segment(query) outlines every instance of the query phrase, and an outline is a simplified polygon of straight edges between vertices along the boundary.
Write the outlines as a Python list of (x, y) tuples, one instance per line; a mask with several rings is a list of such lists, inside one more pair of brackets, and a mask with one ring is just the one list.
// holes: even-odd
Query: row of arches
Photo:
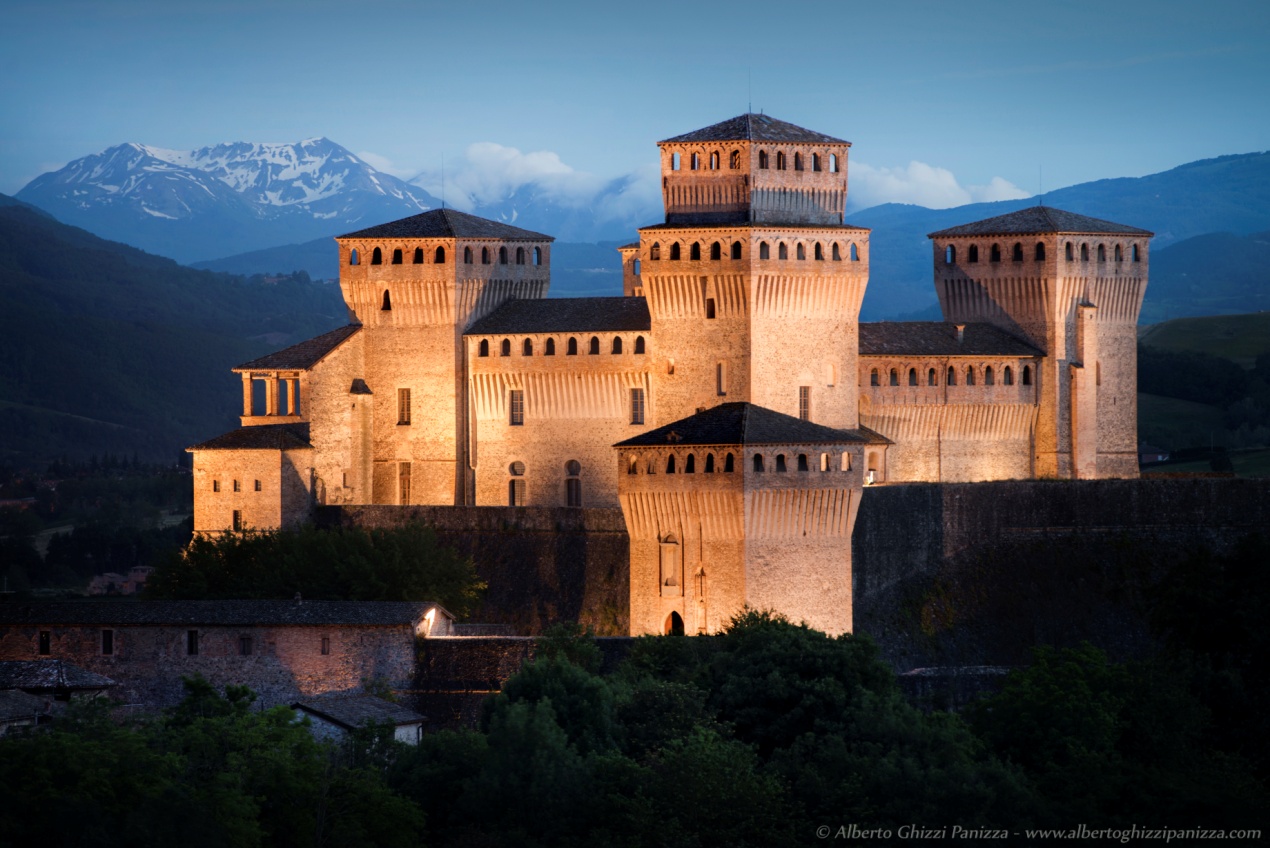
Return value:
[[(803, 171), (838, 173), (839, 163), (837, 154), (814, 152), (807, 155), (797, 151), (791, 157), (784, 151), (775, 151), (773, 155), (763, 148), (758, 153), (758, 169), (767, 169)], [(720, 150), (687, 153), (687, 169), (692, 171), (709, 170), (714, 171), (721, 170), (725, 154)], [(733, 150), (727, 154), (728, 170), (742, 170), (743, 157), (740, 150)], [(684, 153), (673, 152), (670, 159), (671, 171), (680, 171), (684, 165)]]
[[(652, 455), (642, 464), (636, 454), (629, 455), (627, 461), (627, 475), (644, 473), (654, 475), (662, 471), (666, 474), (692, 474), (698, 471), (697, 456), (693, 453), (671, 453), (664, 457)], [(835, 469), (844, 473), (853, 469), (851, 454), (843, 451), (836, 460), (830, 452), (823, 452), (818, 455), (802, 453), (793, 456), (794, 470), (801, 472), (819, 471), (828, 472)], [(736, 467), (736, 461), (732, 452), (727, 452), (717, 459), (713, 452), (706, 452), (702, 460), (700, 473), (733, 473)], [(787, 472), (791, 463), (783, 452), (774, 455), (772, 464), (774, 472)], [(751, 459), (753, 471), (761, 473), (767, 471), (767, 463), (763, 453), (755, 453)]]
[[(996, 385), (999, 377), (1001, 385), (1010, 386), (1015, 385), (1016, 374), (1013, 366), (1007, 365), (996, 369), (991, 365), (978, 365), (970, 364), (962, 368), (950, 364), (942, 373), (946, 386), (957, 386), (959, 379), (966, 386), (982, 385), (987, 386)], [(891, 387), (905, 386), (910, 387), (936, 387), (940, 385), (940, 369), (928, 366), (923, 375), (917, 367), (880, 369), (875, 367), (870, 370), (870, 387), (879, 387), (884, 384)], [(1019, 383), (1024, 386), (1031, 386), (1033, 382), (1032, 366), (1024, 364), (1018, 373)]]
[[(818, 261), (843, 261), (844, 257), (852, 261), (860, 261), (860, 250), (854, 241), (844, 244), (836, 242), (828, 243), (828, 250), (825, 243), (813, 242), (811, 246), (811, 259)], [(704, 258), (703, 242), (693, 242), (687, 245), (689, 261), (699, 261)], [(667, 257), (670, 261), (683, 260), (683, 246), (679, 241), (668, 244)], [(713, 261), (724, 259), (724, 245), (716, 240), (708, 246), (709, 259)], [(734, 240), (728, 249), (728, 258), (734, 260), (743, 259), (743, 242)], [(808, 260), (808, 245), (802, 241), (793, 243), (795, 260)], [(781, 241), (776, 243), (776, 258), (784, 260), (790, 258), (790, 245)], [(662, 259), (662, 248), (659, 242), (654, 242), (649, 249), (649, 261), (658, 261)], [(760, 259), (771, 259), (772, 247), (766, 240), (758, 244)]]
[[(1010, 250), (1012, 262), (1024, 262), (1026, 253), (1030, 252), (1033, 261), (1044, 261), (1046, 257), (1046, 245), (1042, 242), (1037, 242), (1031, 250), (1027, 252), (1022, 242), (1015, 242)], [(1064, 255), (1067, 262), (1076, 261), (1077, 252), (1082, 262), (1090, 261), (1090, 244), (1086, 242), (1079, 243), (1079, 248), (1071, 241), (1064, 244)], [(1002, 262), (1002, 246), (998, 243), (992, 243), (988, 249), (988, 262)], [(981, 261), (979, 245), (973, 244), (967, 247), (965, 262), (971, 264)], [(957, 263), (957, 245), (947, 244), (944, 253), (944, 262), (949, 265)], [(1130, 260), (1135, 263), (1141, 261), (1141, 249), (1137, 243), (1130, 243), (1129, 248)], [(1097, 262), (1106, 262), (1108, 255), (1106, 244), (1098, 243), (1096, 247)], [(1124, 247), (1120, 244), (1114, 244), (1113, 249), (1114, 262), (1124, 262)]]
[[(578, 460), (570, 459), (564, 465), (564, 506), (569, 507), (582, 507), (582, 483), (581, 479), (582, 467)], [(508, 471), (508, 506), (527, 506), (526, 479), (526, 464), (518, 460), (509, 464)]]
[[(495, 254), (500, 265), (514, 264), (521, 265), (528, 264), (531, 259), (533, 265), (542, 265), (542, 248), (538, 246), (532, 247), (532, 252), (523, 246), (516, 247), (514, 253), (510, 252), (507, 246), (500, 246), (495, 253), (489, 246), (480, 248), (481, 264), (492, 264)], [(432, 264), (447, 264), (447, 254), (444, 246), (438, 246), (431, 252)], [(384, 250), (376, 246), (371, 252), (369, 265), (384, 265)], [(405, 264), (403, 249), (397, 248), (392, 251), (388, 264), (397, 265)], [(425, 264), (426, 253), (423, 247), (416, 247), (413, 252), (411, 264)], [(475, 264), (475, 252), (471, 246), (466, 246), (463, 259), (465, 264)], [(353, 248), (349, 255), (349, 264), (355, 266), (361, 264), (361, 255), (359, 249)]]
[[(618, 355), (625, 353), (625, 343), (622, 336), (613, 336), (611, 342), (607, 345), (609, 354)], [(580, 346), (578, 337), (571, 336), (564, 339), (565, 355), (571, 356), (579, 354)], [(592, 336), (587, 343), (587, 355), (598, 355), (602, 353), (603, 344), (599, 336)], [(519, 346), (520, 355), (528, 357), (535, 355), (534, 339), (525, 337)], [(504, 338), (498, 343), (499, 356), (508, 357), (512, 355), (514, 346), (511, 338)], [(557, 339), (550, 337), (544, 341), (542, 356), (554, 356), (557, 352)], [(478, 346), (478, 357), (490, 357), (492, 348), (490, 339), (482, 339)], [(646, 354), (646, 344), (643, 336), (636, 336), (631, 349), (634, 354)]]

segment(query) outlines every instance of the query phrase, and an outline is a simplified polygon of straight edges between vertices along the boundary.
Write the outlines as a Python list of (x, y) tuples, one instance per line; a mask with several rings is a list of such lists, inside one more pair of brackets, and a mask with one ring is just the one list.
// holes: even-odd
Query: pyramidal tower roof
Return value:
[(335, 238), (461, 238), (515, 240), (553, 241), (553, 237), (448, 208), (441, 208), (339, 236)]
[(1140, 235), (1149, 237), (1155, 235), (1146, 230), (1044, 206), (1036, 206), (1010, 213), (946, 229), (928, 234), (928, 239), (960, 236), (1071, 233)]
[(663, 140), (658, 144), (689, 142), (736, 141), (740, 140), (797, 143), (840, 144), (849, 146), (850, 142), (817, 132), (763, 114), (747, 113), (704, 128)]

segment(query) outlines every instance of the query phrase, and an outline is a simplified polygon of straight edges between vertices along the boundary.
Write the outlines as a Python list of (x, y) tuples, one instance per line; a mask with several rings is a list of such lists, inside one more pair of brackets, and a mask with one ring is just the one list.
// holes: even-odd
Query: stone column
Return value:
[(243, 402), (243, 416), (248, 417), (253, 416), (253, 383), (251, 373), (242, 373)]
[(275, 416), (279, 414), (279, 397), (280, 381), (276, 374), (266, 378), (266, 415)]

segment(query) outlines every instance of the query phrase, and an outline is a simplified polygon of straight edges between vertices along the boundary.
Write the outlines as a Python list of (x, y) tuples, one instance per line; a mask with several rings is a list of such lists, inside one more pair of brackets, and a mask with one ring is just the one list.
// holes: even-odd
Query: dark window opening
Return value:
[(787, 472), (786, 458), (784, 454), (778, 454), (776, 457), (776, 461), (775, 472)]
[(594, 336), (590, 338), (589, 347), (589, 355), (596, 355), (600, 354), (600, 342), (598, 338)]
[(1024, 366), (1022, 373), (1022, 385), (1027, 386), (1032, 385), (1032, 375), (1030, 366)]
[(622, 354), (623, 352), (623, 342), (621, 337), (614, 336), (611, 348), (611, 353), (615, 355)]
[(239, 656), (250, 656), (253, 652), (253, 640), (251, 636), (244, 635), (239, 637)]
[(516, 252), (516, 265), (525, 265), (525, 252), (523, 247), (517, 247)]
[(880, 378), (878, 370), (879, 369), (873, 368), (870, 374), (870, 386), (880, 386)]
[(979, 260), (979, 250), (977, 245), (972, 245), (968, 248), (967, 263), (977, 263)]
[(994, 379), (994, 372), (991, 366), (986, 366), (984, 373), (984, 384), (987, 386), (992, 386), (995, 384)]
[(762, 454), (754, 454), (752, 462), (754, 472), (764, 472), (764, 459)]
[(777, 152), (776, 157), (776, 170), (785, 170), (787, 166), (786, 154), (783, 152)]
[(730, 452), (725, 454), (724, 465), (724, 473), (730, 473), (734, 471), (734, 456)]
[(946, 385), (951, 386), (956, 386), (956, 373), (954, 368), (950, 366), (947, 372)]
[(1003, 385), (1010, 386), (1014, 384), (1012, 367), (1006, 366), (1003, 372)]
[(384, 290), (381, 307), (381, 311), (391, 311), (392, 308), (391, 303), (391, 299), (389, 290)]
[(659, 243), (653, 243), (650, 248), (649, 253), (649, 261), (660, 261), (660, 247)]
[(500, 344), (500, 356), (507, 357), (511, 355), (511, 343), (509, 339), (503, 339)]
[(101, 632), (101, 653), (104, 655), (113, 655), (114, 651), (114, 631), (110, 629), (103, 629)]
[(713, 453), (707, 453), (705, 459), (703, 473), (715, 473), (715, 462)]
[(635, 341), (634, 349), (634, 353), (639, 354), (645, 354), (645, 342), (643, 336), (638, 336)]
[(554, 338), (548, 338), (545, 343), (544, 354), (546, 356), (555, 356), (555, 342)]
[(197, 656), (199, 653), (199, 632), (196, 630), (189, 630), (187, 633), (187, 643), (186, 647), (188, 656)]
[(821, 160), (819, 154), (813, 153), (812, 156), (812, 172), (818, 172), (822, 170), (821, 164)]
[(769, 245), (765, 242), (761, 242), (759, 251), (760, 259), (770, 259), (770, 252)]
[(927, 386), (937, 386), (937, 373), (935, 368), (931, 368), (928, 370), (927, 381)]
[(690, 453), (686, 457), (684, 465), (684, 474), (690, 474), (695, 473), (695, 455)]
[(975, 385), (975, 373), (973, 367), (967, 367), (965, 383), (966, 386), (971, 386)]
[(803, 165), (803, 160), (801, 154), (796, 152), (794, 155), (794, 170), (799, 171), (804, 170)]
[(482, 254), (482, 264), (486, 265), (490, 264), (490, 255), (488, 247), (482, 247), (481, 256)]
[(1016, 262), (1020, 262), (1024, 261), (1024, 255), (1021, 243), (1015, 243), (1012, 250), (1012, 261)]
[(918, 376), (917, 372), (915, 368), (910, 368), (908, 375), (908, 385), (914, 387), (918, 385)]
[(899, 385), (898, 371), (893, 368), (889, 370), (889, 385), (894, 387)]
[(499, 264), (505, 265), (508, 264), (508, 252), (506, 246), (501, 246), (499, 249)]
[(1046, 252), (1044, 243), (1038, 242), (1035, 247), (1034, 256), (1034, 261), (1044, 261), (1046, 258)]
[(542, 247), (534, 247), (534, 265), (539, 267), (542, 263)]
[(382, 250), (378, 247), (373, 249), (371, 265), (382, 265)]
[(320, 639), (320, 653), (324, 656), (330, 655), (331, 652), (330, 647), (330, 636), (322, 636)]
[(990, 249), (990, 262), (1001, 262), (1001, 252), (999, 244), (993, 244)]
[(711, 260), (721, 260), (721, 245), (718, 241), (711, 244)]
[(522, 344), (522, 356), (533, 357), (533, 343), (531, 339), (525, 338)]
[(525, 480), (521, 479), (512, 479), (508, 481), (508, 505), (512, 507), (517, 507), (526, 506), (525, 486), (526, 486)]
[(860, 260), (860, 256), (859, 251), (855, 243), (851, 243), (849, 251), (850, 253), (850, 260), (854, 262)]
[(1070, 241), (1065, 244), (1065, 259), (1068, 261), (1074, 261), (1074, 250), (1073, 245)]
[(799, 260), (806, 260), (805, 246), (801, 243), (796, 244), (796, 258)]
[(766, 169), (769, 167), (768, 160), (768, 155), (766, 151), (759, 151), (758, 166), (761, 169)]
[(838, 243), (834, 243), (832, 246), (832, 259), (835, 261), (841, 261), (841, 256), (840, 247)]
[(706, 298), (706, 319), (714, 319), (716, 316), (715, 298)]
[(690, 260), (701, 260), (701, 248), (700, 243), (695, 242), (691, 245), (690, 252)]
[(403, 264), (403, 255), (402, 250), (399, 248), (394, 250), (392, 255), (391, 264), (398, 265)]
[(732, 243), (731, 248), (731, 259), (738, 260), (742, 258), (742, 246), (741, 242), (737, 241)]
[(446, 261), (446, 252), (444, 247), (438, 246), (434, 253), (434, 263), (439, 264), (444, 264)]
[(824, 254), (823, 247), (821, 243), (817, 242), (814, 246), (814, 260), (824, 261)]
[(465, 264), (473, 264), (473, 253), (471, 247), (464, 247), (464, 260)]
[(679, 260), (681, 255), (680, 244), (676, 242), (671, 244), (669, 259), (672, 260)]
[(799, 454), (797, 461), (797, 470), (801, 472), (805, 472), (809, 471), (808, 459), (806, 454)]
[(51, 631), (39, 631), (38, 642), (38, 651), (39, 655), (50, 655), (51, 651)]
[(567, 342), (566, 355), (572, 356), (578, 354), (578, 346), (577, 339), (573, 337), (570, 337)]
[(412, 264), (424, 264), (424, 255), (422, 247), (416, 247), (413, 253)]
[(482, 339), (479, 345), (479, 351), (478, 355), (481, 357), (488, 357), (490, 353), (489, 340), (485, 339)]
[(778, 259), (784, 260), (788, 258), (788, 249), (786, 244), (782, 242), (778, 244)]

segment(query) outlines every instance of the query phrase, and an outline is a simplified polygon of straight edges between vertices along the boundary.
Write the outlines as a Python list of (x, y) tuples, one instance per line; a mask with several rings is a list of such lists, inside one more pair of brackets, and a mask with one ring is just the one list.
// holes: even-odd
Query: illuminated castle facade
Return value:
[(665, 222), (640, 229), (638, 242), (624, 246), (624, 296), (548, 300), (551, 237), (449, 210), (436, 210), (337, 238), (349, 326), (243, 365), (243, 427), (193, 448), (196, 532), (290, 526), (307, 518), (314, 504), (436, 504), (514, 507), (621, 507), (631, 536), (631, 632), (715, 632), (743, 605), (776, 609), (832, 634), (851, 630), (850, 537), (865, 486), (907, 482), (1136, 476), (1136, 321), (1146, 287), (1149, 232), (1042, 206), (932, 234), (935, 283), (945, 322), (859, 323), (870, 259), (869, 230), (844, 225), (849, 143), (762, 115), (749, 114), (660, 142)]

